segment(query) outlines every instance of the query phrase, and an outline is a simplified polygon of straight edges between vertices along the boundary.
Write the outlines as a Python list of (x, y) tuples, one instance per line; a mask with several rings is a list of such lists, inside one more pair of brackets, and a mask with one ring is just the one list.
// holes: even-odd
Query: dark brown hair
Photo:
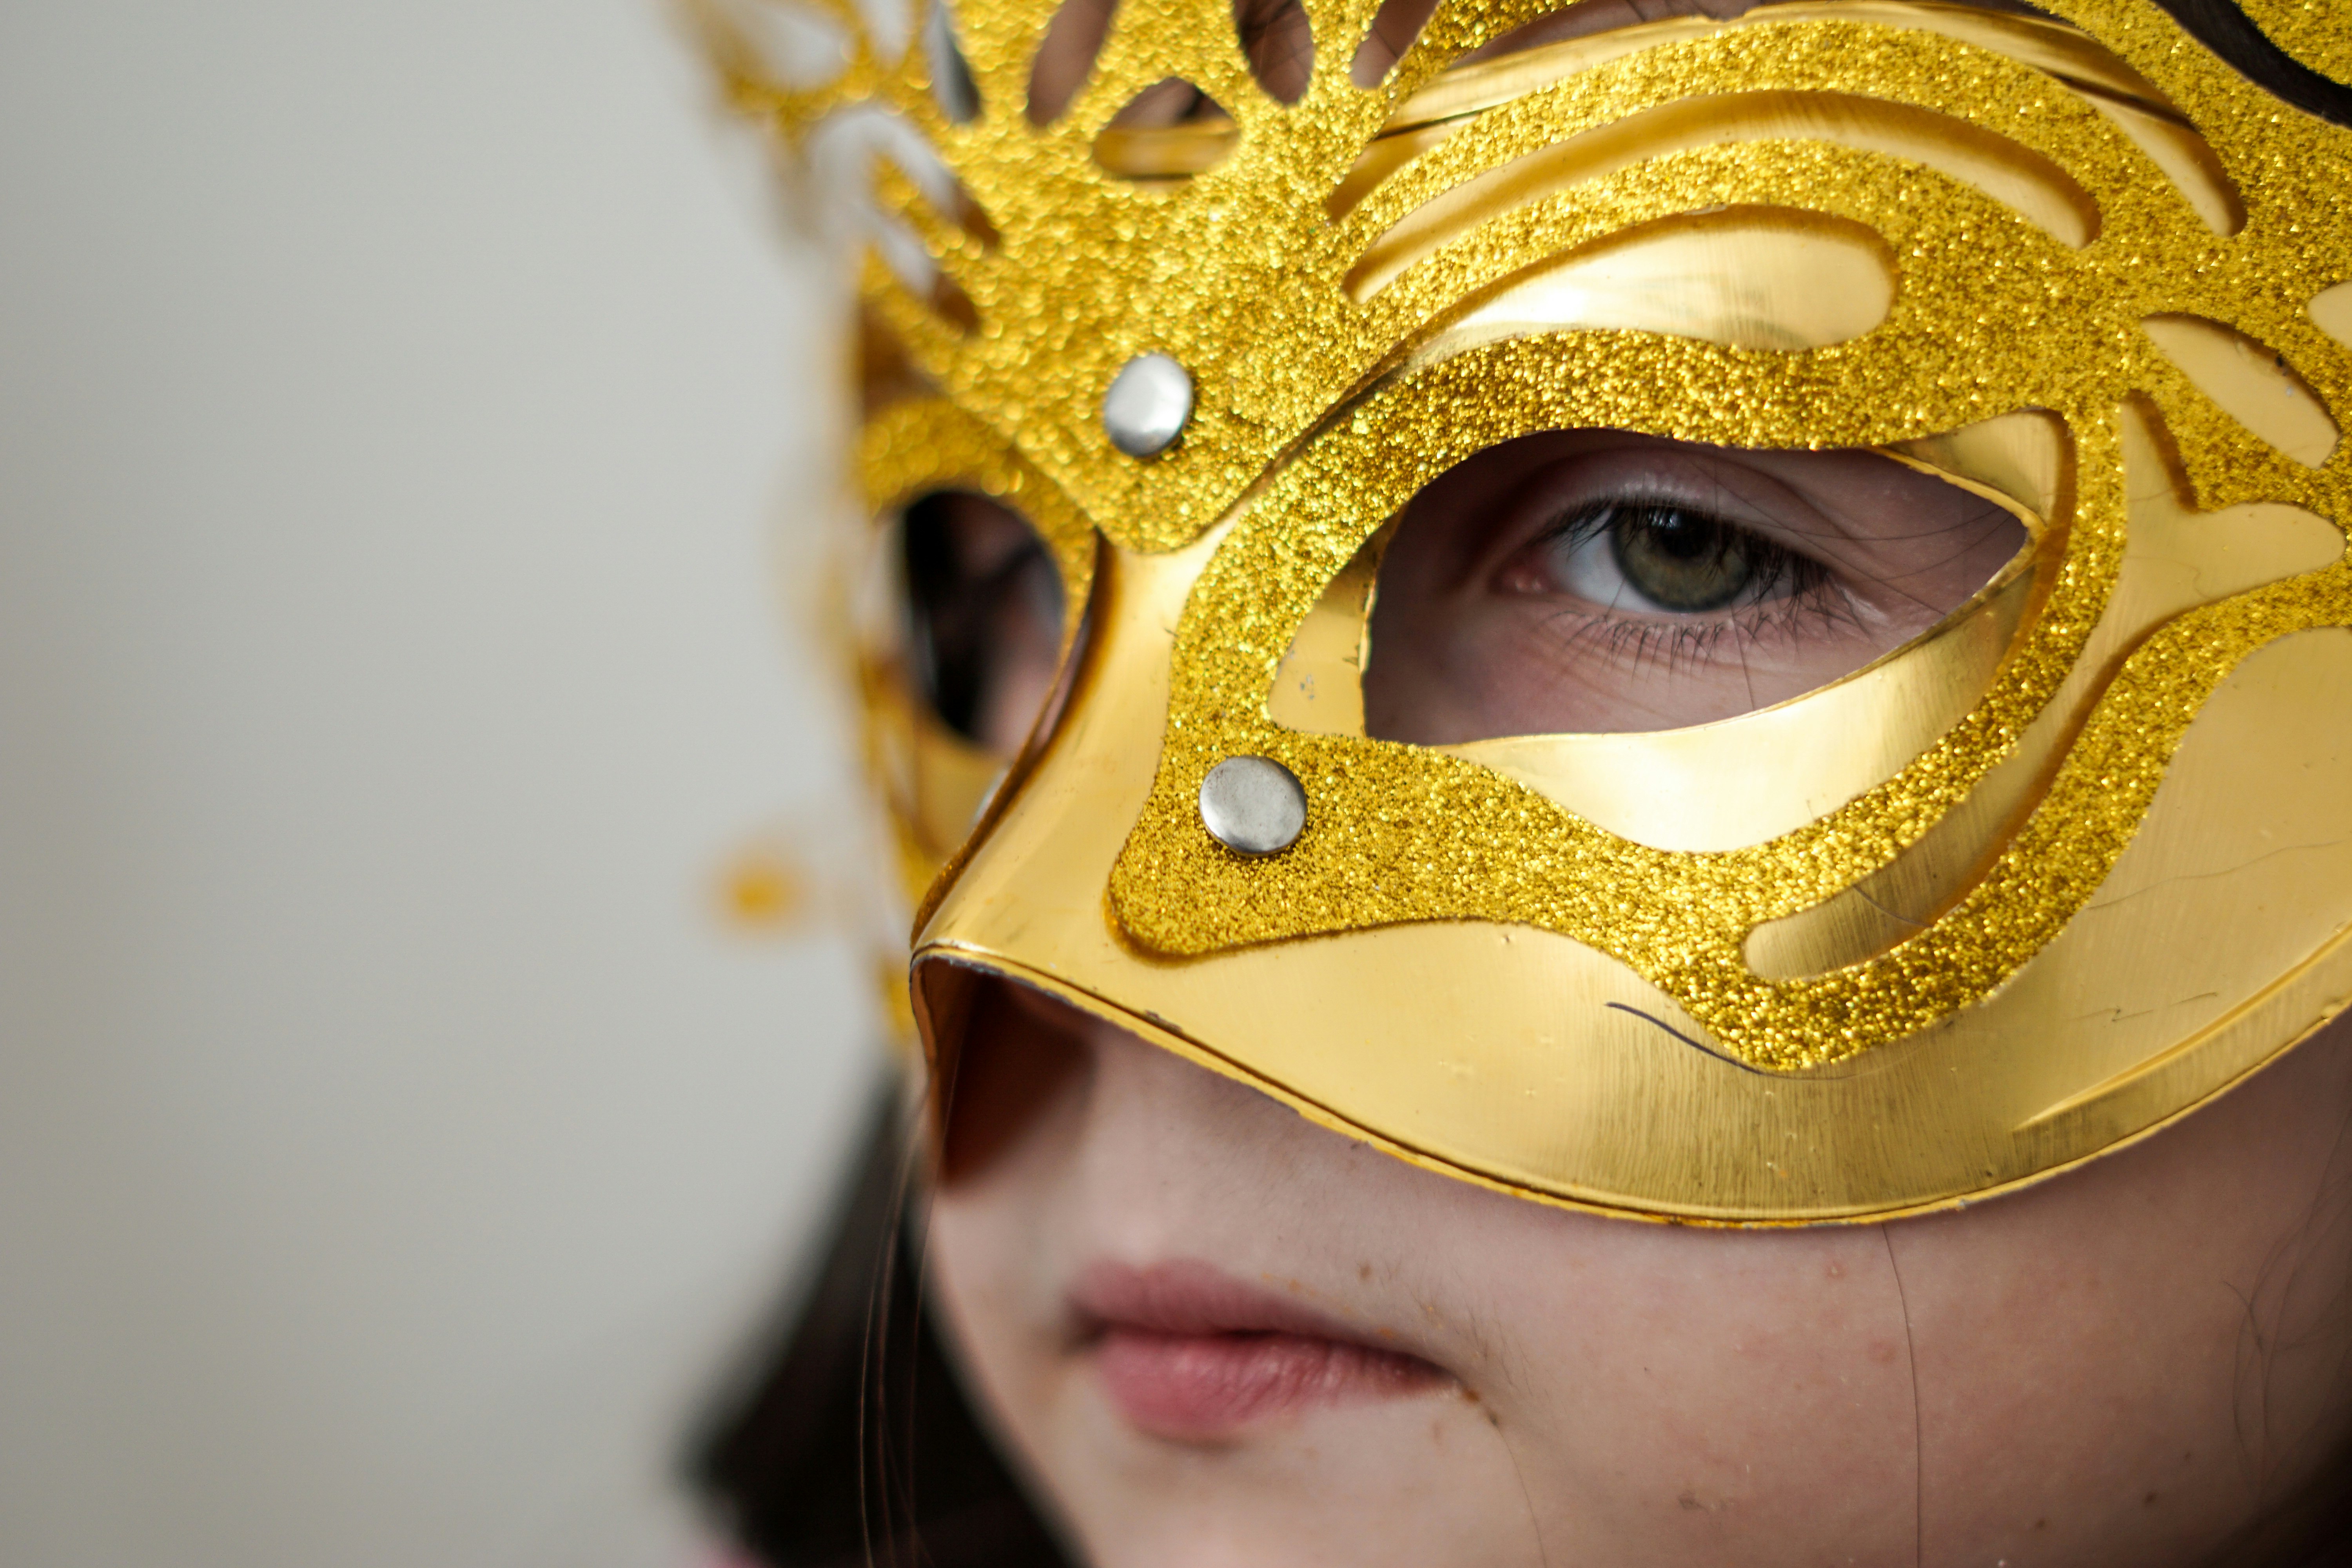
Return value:
[(909, 1200), (908, 1110), (893, 1086), (877, 1093), (860, 1154), (810, 1281), (767, 1333), (750, 1376), (730, 1388), (689, 1452), (689, 1475), (734, 1542), (771, 1568), (1065, 1568), (1065, 1562), (973, 1413), (925, 1310), (920, 1282), (920, 1204)]

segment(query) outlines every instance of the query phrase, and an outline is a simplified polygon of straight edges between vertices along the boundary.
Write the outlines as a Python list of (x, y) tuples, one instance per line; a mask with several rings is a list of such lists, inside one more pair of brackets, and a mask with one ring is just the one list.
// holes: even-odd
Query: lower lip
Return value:
[(1444, 1380), (1443, 1373), (1417, 1359), (1342, 1342), (1284, 1332), (1173, 1333), (1112, 1326), (1095, 1346), (1098, 1373), (1111, 1403), (1130, 1424), (1153, 1436), (1200, 1442), (1230, 1436), (1248, 1426), (1314, 1408), (1400, 1396), (1426, 1389)]

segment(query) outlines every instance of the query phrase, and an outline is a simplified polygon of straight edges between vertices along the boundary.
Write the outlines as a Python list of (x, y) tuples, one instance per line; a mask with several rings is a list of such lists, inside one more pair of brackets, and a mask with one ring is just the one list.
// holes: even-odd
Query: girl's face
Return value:
[[(1555, 1209), (1416, 1169), (1016, 984), (987, 982), (971, 1011), (931, 1206), (931, 1278), (979, 1399), (1086, 1560), (1112, 1564), (1402, 1564), (2194, 1563), (2267, 1550), (2305, 1519), (2351, 1432), (2352, 1030), (2337, 1026), (2156, 1137), (2018, 1194), (1942, 1215), (1868, 1226), (1745, 1231), (1656, 1225)], [(1408, 507), (1381, 561), (1364, 689), (1370, 733), (1428, 744), (1519, 733), (1671, 729), (1767, 706), (1854, 670), (1939, 622), (2021, 558), (2027, 531), (2004, 507), (1871, 453), (1734, 453), (1601, 431), (1513, 442), (1460, 467)], [(971, 738), (1009, 751), (1050, 681), (1053, 639), (1011, 625), (1052, 599), (1021, 585), (1049, 570), (1008, 515), (974, 501), (941, 546), (988, 600), (959, 674)]]
[(2022, 1192), (1948, 1214), (1870, 1226), (1742, 1232), (1656, 1225), (1553, 1209), (1415, 1169), (1110, 1027), (1007, 984), (978, 1007), (930, 1228), (930, 1277), (975, 1394), (1086, 1562), (1113, 1565), (1479, 1564), (2203, 1563), (2293, 1530), (2346, 1439), (2352, 1197), (2352, 1033), (2338, 1025), (2154, 1138)]

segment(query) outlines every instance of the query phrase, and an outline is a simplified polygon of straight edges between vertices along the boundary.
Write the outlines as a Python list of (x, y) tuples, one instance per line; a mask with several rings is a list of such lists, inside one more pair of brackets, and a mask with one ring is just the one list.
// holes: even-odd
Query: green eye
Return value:
[(1726, 608), (1749, 593), (1757, 574), (1746, 533), (1716, 519), (1675, 507), (1650, 505), (1615, 507), (1606, 524), (1609, 551), (1625, 585), (1660, 610), (1681, 614), (1700, 613)]
[(1782, 547), (1769, 538), (1696, 506), (1668, 500), (1621, 500), (1594, 503), (1558, 527), (1548, 542), (1548, 575), (1559, 588), (1607, 610), (1667, 616), (1698, 616), (1734, 612), (1817, 595), (1832, 582), (1832, 574), (1817, 561)]

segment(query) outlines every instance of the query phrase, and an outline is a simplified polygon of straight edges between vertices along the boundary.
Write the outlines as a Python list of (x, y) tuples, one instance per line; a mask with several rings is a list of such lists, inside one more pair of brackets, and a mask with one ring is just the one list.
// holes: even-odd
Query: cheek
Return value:
[(1038, 1415), (1053, 1398), (1063, 1361), (1053, 1242), (1071, 1200), (1072, 1176), (1091, 1090), (1091, 1055), (1065, 1034), (991, 1009), (984, 1000), (980, 1021), (966, 1038), (943, 1179), (934, 1180), (929, 1194), (923, 1269), (931, 1306), (943, 1316), (953, 1355), (1009, 1436), (1024, 1448), (1032, 1447)]
[(1006, 1194), (962, 1189), (957, 1197), (933, 1197), (925, 1238), (925, 1271), (936, 1305), (945, 1310), (957, 1342), (971, 1348), (967, 1357), (974, 1359), (1010, 1345), (1024, 1299), (1023, 1258), (1034, 1247), (1024, 1205), (1002, 1201)]
[(1844, 1561), (1849, 1552), (1908, 1552), (1915, 1529), (1912, 1389), (1902, 1300), (1876, 1230), (1757, 1236), (1585, 1221), (1540, 1251), (1508, 1281), (1500, 1303), (1528, 1348), (1518, 1384), (1496, 1391), (1525, 1467), (1539, 1475), (1556, 1531), (1580, 1554), (1612, 1562), (1696, 1560), (1691, 1554), (1753, 1550), (1780, 1560)]
[(1017, 1454), (1034, 1459), (1045, 1437), (1044, 1426), (1059, 1395), (1066, 1365), (1051, 1328), (1055, 1316), (1041, 1262), (1044, 1246), (1037, 1216), (1043, 1194), (1025, 1194), (1020, 1183), (1007, 1180), (960, 1185), (954, 1194), (932, 1201), (923, 1265), (929, 1309), (940, 1316), (944, 1340), (982, 1419)]
[(2295, 1083), (2319, 1058), (2306, 1051), (2147, 1143), (2008, 1200), (1896, 1233), (1917, 1325), (1930, 1478), (1946, 1538), (1997, 1555), (2024, 1549), (2151, 1563), (2194, 1560), (2263, 1507), (2274, 1507), (2339, 1452), (2344, 1434), (2346, 1235), (2313, 1221), (2341, 1190), (2341, 1090)]

